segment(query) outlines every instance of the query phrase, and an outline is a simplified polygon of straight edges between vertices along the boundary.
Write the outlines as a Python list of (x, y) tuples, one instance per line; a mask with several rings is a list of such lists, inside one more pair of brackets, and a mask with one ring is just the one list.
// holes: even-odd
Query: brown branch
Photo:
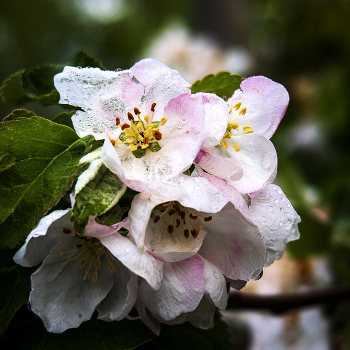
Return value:
[(291, 309), (305, 307), (323, 303), (338, 301), (339, 299), (350, 298), (350, 285), (343, 286), (336, 286), (297, 292), (295, 293), (290, 293), (264, 296), (245, 293), (235, 291), (230, 293), (228, 301), (228, 309), (264, 310), (267, 310), (277, 314), (282, 313)]

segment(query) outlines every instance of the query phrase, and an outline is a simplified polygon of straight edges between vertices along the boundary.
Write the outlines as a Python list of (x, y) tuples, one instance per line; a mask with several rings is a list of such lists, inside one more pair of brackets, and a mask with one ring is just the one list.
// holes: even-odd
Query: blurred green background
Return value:
[[(326, 260), (332, 272), (333, 284), (350, 283), (350, 34), (350, 0), (194, 0), (1, 0), (0, 5), (0, 76), (1, 83), (11, 74), (21, 69), (30, 69), (45, 63), (60, 63), (68, 61), (78, 50), (82, 49), (101, 60), (107, 69), (129, 68), (140, 58), (151, 56), (180, 71), (191, 83), (207, 74), (229, 69), (244, 76), (264, 75), (284, 85), (290, 93), (290, 104), (286, 114), (272, 140), (277, 150), (279, 165), (276, 183), (280, 185), (302, 218), (300, 226), (301, 239), (288, 245), (288, 252), (300, 261), (321, 257)], [(338, 312), (339, 308), (350, 308), (344, 303), (328, 310), (329, 318), (337, 324), (333, 331), (341, 349), (350, 348), (349, 341), (342, 337), (350, 327), (349, 319)], [(51, 118), (60, 112), (60, 107), (43, 107), (34, 102), (23, 106), (43, 117)], [(0, 109), (2, 119), (16, 107), (1, 102)]]

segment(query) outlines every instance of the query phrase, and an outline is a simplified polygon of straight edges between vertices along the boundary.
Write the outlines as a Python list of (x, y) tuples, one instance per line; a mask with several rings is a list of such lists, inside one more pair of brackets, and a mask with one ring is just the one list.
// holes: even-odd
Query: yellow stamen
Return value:
[(148, 124), (149, 120), (150, 115), (148, 114), (147, 113), (144, 117), (144, 119)]
[(224, 149), (228, 149), (228, 145), (227, 142), (222, 140), (221, 142), (220, 142), (222, 146)]
[(109, 269), (111, 273), (114, 273), (115, 271), (115, 267), (112, 262), (111, 264), (110, 262), (109, 267)]
[(243, 130), (243, 134), (247, 134), (255, 132), (254, 131), (254, 129), (250, 128), (246, 128)]
[(61, 265), (66, 266), (68, 265), (74, 260), (70, 259), (68, 260), (64, 263)]
[(69, 252), (61, 252), (60, 254), (61, 256), (68, 255), (71, 253)]
[(160, 124), (161, 125), (163, 126), (167, 121), (168, 120), (167, 117), (163, 117), (162, 119), (161, 117)]
[(232, 109), (235, 109), (237, 111), (240, 107), (242, 103), (240, 102), (236, 102), (232, 107)]
[(96, 260), (95, 263), (95, 265), (96, 269), (100, 269), (101, 267), (101, 261), (100, 260)]
[(127, 147), (132, 151), (136, 151), (138, 147), (137, 146), (137, 145), (132, 144)]
[(237, 129), (239, 128), (239, 124), (231, 121), (228, 123), (228, 128), (233, 129)]
[(98, 273), (95, 271), (93, 274), (93, 281), (96, 282), (98, 281)]
[(238, 151), (236, 152), (240, 151), (240, 147), (236, 144), (232, 144), (233, 148), (234, 146), (235, 151)]
[(248, 108), (244, 107), (239, 111), (239, 115), (245, 115), (247, 110), (247, 109)]

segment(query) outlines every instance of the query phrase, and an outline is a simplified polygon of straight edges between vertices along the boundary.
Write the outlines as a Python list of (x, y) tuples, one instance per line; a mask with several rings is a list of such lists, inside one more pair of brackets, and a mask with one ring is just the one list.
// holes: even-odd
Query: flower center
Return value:
[[(104, 247), (98, 239), (94, 237), (88, 237), (86, 236), (82, 238), (80, 243), (76, 243), (71, 251), (63, 252), (60, 253), (61, 256), (69, 255), (74, 256), (63, 263), (64, 267), (70, 264), (75, 260), (79, 261), (80, 268), (86, 268), (85, 274), (83, 278), (85, 280), (87, 279), (92, 268), (96, 269), (95, 270), (92, 275), (92, 280), (97, 283), (98, 279), (98, 271), (102, 265), (101, 257), (105, 256), (107, 260), (109, 265), (108, 267), (110, 272), (114, 274), (115, 267), (122, 264), (116, 260), (114, 256), (110, 253), (108, 249)], [(66, 234), (71, 234), (72, 230), (64, 228), (63, 231)], [(79, 234), (75, 233), (75, 236), (80, 237)]]
[[(162, 134), (159, 130), (160, 126), (163, 126), (167, 122), (167, 118), (163, 117), (158, 123), (153, 121), (156, 103), (152, 103), (151, 109), (152, 115), (146, 114), (142, 119), (140, 110), (135, 107), (134, 109), (135, 118), (131, 112), (127, 113), (130, 124), (126, 123), (120, 125), (120, 119), (116, 117), (116, 125), (121, 126), (122, 132), (119, 136), (120, 142), (113, 144), (116, 145), (125, 144), (132, 151), (135, 157), (140, 158), (144, 156), (147, 148), (148, 149), (153, 152), (158, 152), (161, 148), (158, 142), (162, 139)], [(138, 120), (135, 120), (136, 116)]]
[(183, 230), (183, 234), (185, 238), (189, 238), (191, 233), (193, 239), (197, 237), (199, 233), (198, 224), (196, 224), (197, 228), (194, 227), (195, 220), (199, 219), (203, 219), (205, 221), (212, 221), (212, 216), (205, 217), (197, 213), (193, 213), (187, 208), (182, 206), (179, 202), (175, 201), (165, 203), (160, 204), (157, 206), (160, 210), (165, 207), (165, 210), (160, 214), (155, 215), (153, 218), (154, 223), (158, 223), (161, 219), (166, 214), (170, 216), (170, 222), (167, 226), (167, 231), (169, 234), (173, 234), (174, 230), (179, 228)]
[(247, 111), (247, 107), (242, 107), (241, 109), (242, 102), (236, 102), (233, 106), (229, 107), (229, 114), (233, 114), (234, 111), (238, 112), (234, 118), (228, 122), (228, 125), (225, 133), (220, 143), (223, 148), (226, 149), (230, 146), (234, 148), (238, 152), (240, 151), (240, 147), (236, 144), (231, 141), (231, 138), (234, 136), (248, 134), (253, 133), (254, 129), (249, 125), (245, 125), (242, 127), (235, 121), (240, 115), (244, 116)]

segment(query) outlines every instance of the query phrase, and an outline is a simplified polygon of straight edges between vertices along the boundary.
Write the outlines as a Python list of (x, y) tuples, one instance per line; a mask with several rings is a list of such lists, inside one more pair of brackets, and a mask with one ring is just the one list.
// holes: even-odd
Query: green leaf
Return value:
[(191, 92), (194, 93), (201, 92), (210, 93), (214, 93), (218, 96), (222, 98), (225, 96), (226, 98), (230, 98), (235, 91), (240, 88), (240, 83), (244, 80), (241, 76), (232, 74), (228, 72), (221, 72), (215, 75), (211, 74), (205, 77), (201, 80), (196, 81), (191, 87)]
[(11, 114), (4, 118), (4, 122), (10, 121), (17, 120), (17, 119), (22, 117), (29, 118), (36, 115), (35, 114), (35, 113), (31, 111), (29, 111), (25, 109), (15, 109)]
[(58, 103), (60, 96), (54, 85), (54, 76), (62, 71), (66, 65), (81, 67), (97, 67), (104, 70), (104, 68), (101, 63), (95, 58), (80, 50), (67, 64), (47, 65), (42, 65), (31, 70), (22, 70), (12, 75), (5, 81), (0, 89), (0, 92), (4, 102), (17, 104), (31, 100), (35, 100), (44, 105), (50, 105)]
[(177, 349), (186, 350), (216, 350), (220, 349), (231, 350), (235, 349), (231, 337), (231, 333), (228, 325), (219, 312), (216, 312), (214, 320), (215, 322), (213, 329), (209, 330), (204, 330), (194, 327), (189, 322), (179, 325), (171, 326), (162, 324), (161, 332), (159, 337), (156, 337), (148, 343), (139, 348), (141, 350), (179, 350)]
[(25, 268), (14, 263), (13, 257), (17, 250), (0, 250), (0, 283), (1, 287), (0, 292), (0, 335), (7, 328), (11, 320), (21, 306), (28, 302), (30, 290), (30, 275), (34, 272), (36, 268)]
[(37, 224), (50, 208), (55, 205), (70, 187), (80, 171), (79, 166), (80, 159), (89, 149), (94, 138), (90, 136), (80, 139), (73, 130), (67, 127), (39, 117), (21, 118), (14, 121), (0, 123), (0, 156), (12, 156), (15, 160), (15, 164), (0, 173), (0, 246), (12, 248), (23, 241), (27, 235)]
[(54, 334), (46, 331), (40, 319), (36, 317), (32, 322), (28, 323), (23, 322), (22, 326), (15, 328), (6, 334), (11, 343), (11, 349), (40, 350), (77, 350), (81, 349), (98, 350), (129, 350), (134, 349), (155, 337), (153, 333), (139, 320), (135, 321), (126, 320), (109, 322), (98, 320), (93, 316), (92, 320), (82, 323), (80, 327), (76, 329), (68, 329), (62, 334)]
[(72, 121), (72, 117), (76, 112), (77, 111), (74, 111), (70, 112), (64, 112), (58, 115), (52, 119), (52, 121), (58, 124), (65, 125), (69, 127), (74, 130), (74, 129)]
[(126, 186), (121, 182), (117, 175), (113, 173), (104, 165), (100, 159), (97, 159), (92, 162), (87, 170), (82, 173), (78, 179), (75, 192), (75, 202), (73, 208), (73, 213), (72, 218), (75, 229), (82, 234), (90, 216), (98, 216), (103, 214), (114, 206), (119, 200), (126, 190)]
[(101, 224), (109, 226), (112, 226), (120, 222), (122, 219), (123, 214), (128, 210), (128, 208), (115, 206), (116, 207), (114, 207), (103, 215), (103, 217), (99, 218), (98, 221)]

